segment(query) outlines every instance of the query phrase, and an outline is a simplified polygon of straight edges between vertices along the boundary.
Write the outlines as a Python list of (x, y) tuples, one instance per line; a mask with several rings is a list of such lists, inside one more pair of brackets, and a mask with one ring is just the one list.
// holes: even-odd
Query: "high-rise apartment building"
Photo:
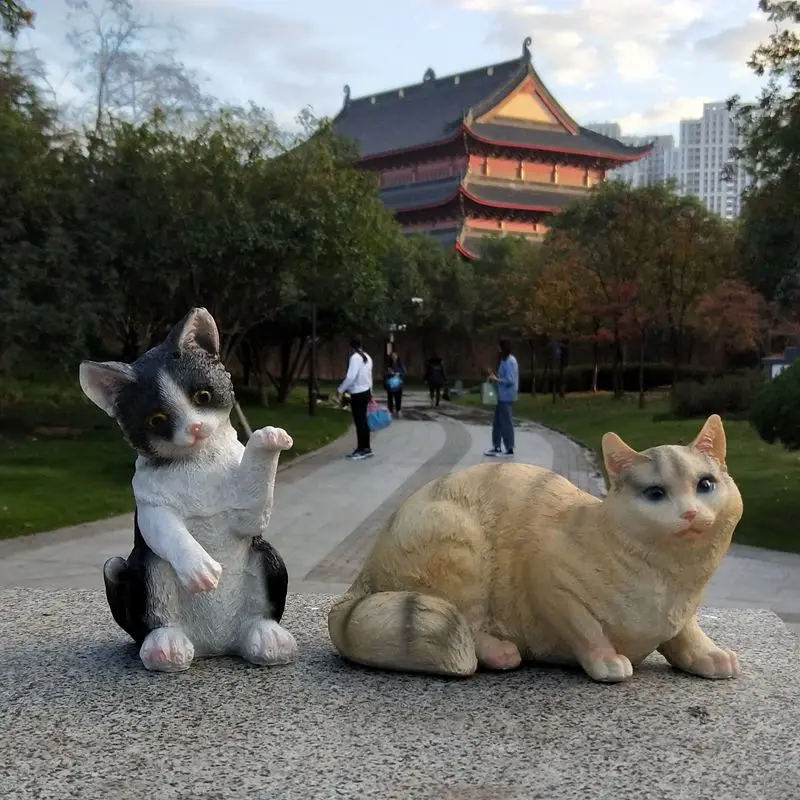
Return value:
[(608, 178), (626, 181), (635, 187), (642, 187), (664, 182), (669, 179), (675, 177), (675, 144), (674, 137), (657, 135), (645, 136), (622, 136), (619, 123), (605, 123), (589, 123), (586, 127), (595, 132), (617, 139), (630, 146), (653, 145), (653, 151), (638, 161), (624, 166), (609, 173)]
[(677, 191), (682, 194), (698, 196), (708, 208), (727, 218), (737, 217), (741, 210), (742, 194), (752, 181), (742, 164), (737, 164), (730, 183), (723, 176), (723, 169), (731, 160), (731, 149), (741, 145), (741, 136), (733, 116), (724, 102), (704, 104), (702, 117), (698, 119), (685, 119), (680, 122), (679, 141), (676, 147), (673, 137), (656, 135), (633, 137), (622, 135), (618, 123), (592, 123), (585, 127), (634, 146), (649, 142), (654, 143), (653, 152), (640, 160), (609, 173), (610, 178), (620, 178), (638, 187), (652, 185), (672, 178), (676, 179)]
[(741, 200), (743, 192), (752, 182), (742, 163), (734, 165), (735, 171), (730, 182), (725, 179), (722, 171), (731, 160), (731, 150), (741, 145), (741, 134), (734, 118), (724, 102), (704, 104), (702, 118), (681, 121), (678, 150), (677, 167), (678, 190), (683, 194), (689, 194), (699, 196), (708, 208), (727, 218), (737, 217), (741, 210)]

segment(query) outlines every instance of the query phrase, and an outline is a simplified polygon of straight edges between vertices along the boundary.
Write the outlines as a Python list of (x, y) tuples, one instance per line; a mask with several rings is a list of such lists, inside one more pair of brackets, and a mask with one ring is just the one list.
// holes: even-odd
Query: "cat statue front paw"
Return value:
[(192, 594), (213, 590), (217, 587), (222, 571), (221, 565), (200, 547), (200, 552), (192, 554), (184, 560), (184, 563), (177, 566), (176, 571), (179, 579), (185, 588)]
[(596, 651), (589, 654), (587, 658), (580, 660), (584, 670), (592, 679), (601, 682), (621, 682), (633, 677), (633, 667), (631, 661), (625, 656), (612, 651)]
[(293, 445), (293, 439), (284, 429), (268, 426), (253, 432), (250, 441), (262, 449), (269, 451), (284, 451), (290, 449)]
[(690, 664), (685, 667), (685, 671), (709, 679), (728, 679), (738, 677), (740, 673), (740, 667), (737, 655), (733, 652), (722, 648), (717, 648), (705, 652), (701, 652), (694, 656)]

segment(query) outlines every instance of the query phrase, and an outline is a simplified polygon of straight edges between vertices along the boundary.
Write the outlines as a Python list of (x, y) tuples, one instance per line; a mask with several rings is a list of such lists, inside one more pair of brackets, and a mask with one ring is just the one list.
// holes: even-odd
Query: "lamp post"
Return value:
[[(388, 326), (388, 338), (386, 344), (386, 354), (387, 358), (390, 356), (394, 348), (394, 333), (400, 331), (404, 331), (408, 328), (406, 323), (390, 323)], [(423, 302), (423, 298), (417, 297), (413, 297), (409, 299), (414, 307), (420, 306)]]

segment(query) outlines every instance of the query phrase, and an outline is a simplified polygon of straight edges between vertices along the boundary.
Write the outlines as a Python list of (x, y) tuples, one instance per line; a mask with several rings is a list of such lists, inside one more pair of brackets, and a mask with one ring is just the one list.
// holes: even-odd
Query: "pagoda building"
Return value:
[(531, 63), (530, 38), (526, 38), (519, 58), (439, 79), (429, 68), (420, 83), (354, 99), (346, 85), (344, 106), (332, 122), (337, 133), (356, 142), (361, 166), (378, 174), (383, 202), (392, 210), (406, 233), (428, 233), (472, 260), (479, 255), (482, 236), (513, 233), (539, 241), (547, 231), (549, 218), (588, 192), (612, 170), (646, 156), (653, 145), (633, 147), (581, 127), (551, 95)]

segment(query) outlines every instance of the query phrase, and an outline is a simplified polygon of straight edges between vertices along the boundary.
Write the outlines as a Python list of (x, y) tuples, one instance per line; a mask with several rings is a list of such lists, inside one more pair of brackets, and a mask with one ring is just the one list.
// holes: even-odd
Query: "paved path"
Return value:
[[(378, 527), (407, 496), (435, 477), (483, 461), (482, 453), (489, 443), (485, 411), (447, 404), (437, 412), (427, 409), (427, 397), (413, 392), (406, 399), (407, 414), (374, 438), (375, 458), (353, 463), (342, 458), (353, 446), (351, 434), (279, 472), (269, 538), (287, 560), (291, 592), (337, 594), (348, 586), (370, 548)], [(130, 552), (132, 514), (63, 530), (0, 542), (0, 587), (20, 587), (102, 589), (101, 567), (105, 558)], [(711, 606), (771, 608), (800, 633), (800, 556), (734, 545), (713, 583), (706, 602)], [(584, 450), (565, 436), (527, 422), (517, 430), (517, 459), (555, 470), (599, 497), (605, 492), (603, 482)]]

